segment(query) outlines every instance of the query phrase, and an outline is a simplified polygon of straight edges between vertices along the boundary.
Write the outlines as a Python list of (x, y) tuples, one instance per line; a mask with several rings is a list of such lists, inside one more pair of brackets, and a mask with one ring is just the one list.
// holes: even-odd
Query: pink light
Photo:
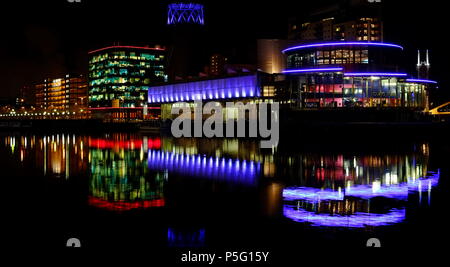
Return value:
[(152, 47), (154, 48), (149, 47), (145, 47), (129, 46), (111, 46), (107, 47), (95, 50), (88, 52), (88, 54), (90, 54), (105, 50), (110, 49), (119, 48), (136, 49), (152, 50), (157, 51), (165, 51), (165, 48), (158, 48)]

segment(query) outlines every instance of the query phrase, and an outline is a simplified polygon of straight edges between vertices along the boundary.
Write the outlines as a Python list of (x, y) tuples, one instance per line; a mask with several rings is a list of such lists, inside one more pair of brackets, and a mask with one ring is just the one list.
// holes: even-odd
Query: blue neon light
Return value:
[(210, 157), (202, 155), (197, 155), (179, 154), (157, 150), (148, 150), (148, 165), (149, 169), (160, 171), (167, 171), (172, 173), (208, 179), (220, 180), (250, 185), (255, 185), (260, 173), (261, 167), (259, 162), (250, 161), (228, 158)]
[(363, 72), (359, 73), (344, 73), (344, 76), (390, 76), (401, 77), (406, 76), (409, 74), (403, 73), (390, 73), (372, 72)]
[(336, 72), (343, 71), (343, 68), (341, 67), (335, 67), (333, 68), (321, 68), (303, 69), (298, 69), (288, 70), (284, 70), (283, 73), (297, 73), (314, 72)]
[(251, 98), (260, 96), (260, 86), (258, 86), (258, 81), (256, 73), (255, 75), (242, 76), (222, 79), (218, 79), (184, 83), (173, 84), (151, 87), (148, 89), (148, 103), (166, 103), (183, 101), (208, 100), (242, 98)]
[(382, 43), (362, 42), (332, 42), (330, 43), (320, 43), (304, 45), (297, 46), (288, 48), (282, 51), (284, 53), (288, 51), (295, 50), (296, 50), (319, 47), (336, 46), (349, 46), (353, 45), (366, 46), (371, 46), (390, 47), (399, 48), (403, 50), (403, 47), (399, 45), (386, 43)]
[(194, 3), (172, 3), (174, 4), (169, 4), (168, 9), (168, 18), (167, 25), (183, 24), (187, 23), (204, 25), (204, 20), (203, 5)]
[(406, 79), (407, 82), (411, 82), (424, 83), (429, 83), (436, 84), (439, 82), (431, 80), (419, 79)]

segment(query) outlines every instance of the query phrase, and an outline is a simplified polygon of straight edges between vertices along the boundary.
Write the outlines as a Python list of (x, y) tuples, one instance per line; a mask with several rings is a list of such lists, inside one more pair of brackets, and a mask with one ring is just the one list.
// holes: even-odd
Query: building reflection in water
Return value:
[(417, 197), (420, 203), (430, 204), (432, 190), (439, 182), (439, 172), (433, 173), (428, 170), (429, 148), (427, 144), (420, 144), (414, 151), (376, 154), (360, 153), (321, 153), (269, 151), (259, 151), (259, 142), (235, 139), (207, 139), (158, 137), (154, 138), (133, 134), (105, 134), (99, 137), (79, 136), (71, 134), (4, 136), (0, 139), (21, 165), (38, 169), (41, 175), (59, 178), (89, 176), (89, 204), (106, 210), (122, 211), (140, 208), (160, 207), (165, 205), (164, 188), (167, 179), (173, 174), (188, 179), (192, 177), (248, 186), (262, 185), (262, 212), (269, 216), (281, 214), (290, 219), (315, 226), (350, 227), (380, 226), (398, 223), (405, 220), (407, 202)]
[[(184, 163), (188, 161), (195, 166), (195, 162), (191, 161), (193, 155), (197, 161), (200, 157), (200, 165), (206, 172), (210, 161), (213, 169), (216, 174), (212, 174), (215, 179), (221, 177), (230, 181), (236, 180), (241, 175), (243, 175), (243, 180), (251, 181), (260, 175), (269, 176), (274, 176), (274, 169), (273, 165), (274, 157), (272, 153), (265, 154), (261, 153), (259, 142), (252, 141), (241, 139), (211, 139), (189, 138), (175, 138), (165, 137), (163, 141), (161, 150), (170, 155), (178, 156), (178, 164), (184, 156)], [(188, 169), (180, 168), (179, 171), (187, 174), (192, 175)], [(154, 167), (160, 168), (163, 163), (157, 162)], [(248, 168), (242, 169), (244, 164), (246, 167), (254, 165), (255, 169)], [(233, 175), (226, 174), (227, 170), (237, 173)], [(205, 167), (203, 165), (203, 156), (206, 157)], [(218, 159), (218, 165), (216, 165), (216, 159)], [(188, 154), (192, 157), (188, 159)], [(203, 178), (208, 173), (204, 173)], [(177, 168), (171, 168), (175, 171)], [(222, 166), (223, 160), (225, 164)]]
[(164, 183), (167, 176), (162, 172), (153, 172), (147, 168), (147, 154), (146, 152), (148, 148), (159, 148), (161, 142), (159, 138), (140, 138), (123, 134), (114, 134), (105, 138), (89, 138), (89, 160), (90, 164), (89, 203), (90, 205), (104, 209), (118, 211), (123, 211), (140, 208), (161, 207), (165, 205), (164, 194)]
[[(362, 228), (368, 226), (381, 226), (403, 222), (406, 217), (406, 204), (411, 194), (418, 193), (420, 203), (426, 198), (426, 204), (430, 204), (432, 188), (438, 185), (440, 173), (428, 171), (428, 145), (422, 145), (418, 152), (402, 155), (383, 155), (324, 155), (320, 156), (304, 154), (298, 158), (287, 158), (301, 174), (295, 182), (283, 190), (284, 205), (283, 210), (284, 216), (297, 222), (307, 223), (313, 226), (340, 227)], [(296, 160), (300, 160), (300, 164), (296, 165)]]

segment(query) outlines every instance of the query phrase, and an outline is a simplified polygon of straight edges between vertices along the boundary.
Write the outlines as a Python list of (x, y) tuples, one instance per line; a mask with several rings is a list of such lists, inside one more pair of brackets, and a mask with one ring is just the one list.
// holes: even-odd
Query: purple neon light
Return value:
[(391, 73), (373, 72), (363, 72), (359, 73), (344, 73), (344, 76), (390, 76), (401, 77), (406, 76), (409, 74), (403, 73)]
[(257, 75), (247, 75), (249, 76), (244, 76), (221, 79), (208, 80), (184, 83), (173, 84), (151, 87), (148, 91), (148, 103), (166, 103), (183, 101), (206, 100), (241, 98), (256, 97), (260, 96), (260, 90), (257, 79)]
[(343, 68), (341, 67), (334, 67), (332, 68), (320, 68), (302, 69), (284, 70), (283, 73), (297, 73), (314, 72), (336, 72), (343, 71)]
[(157, 150), (148, 150), (148, 165), (149, 169), (164, 171), (195, 177), (220, 180), (251, 185), (255, 185), (261, 169), (259, 161), (258, 162), (227, 158), (211, 157), (200, 155), (179, 154)]
[(429, 83), (436, 84), (439, 82), (431, 80), (419, 79), (406, 79), (407, 82), (411, 82), (424, 83)]
[(311, 48), (319, 47), (336, 46), (349, 46), (353, 45), (366, 46), (371, 46), (390, 47), (399, 48), (403, 50), (403, 47), (399, 45), (387, 43), (381, 43), (361, 42), (332, 42), (328, 43), (320, 43), (304, 45), (296, 46), (288, 48), (282, 51), (284, 53), (289, 51), (296, 50)]

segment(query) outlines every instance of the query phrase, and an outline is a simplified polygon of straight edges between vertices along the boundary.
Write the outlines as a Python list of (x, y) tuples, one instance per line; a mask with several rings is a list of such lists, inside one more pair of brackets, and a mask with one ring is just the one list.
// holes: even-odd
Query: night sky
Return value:
[[(166, 26), (167, 0), (84, 0), (80, 3), (70, 3), (66, 0), (34, 0), (3, 3), (0, 9), (1, 45), (0, 54), (0, 98), (13, 97), (21, 86), (50, 77), (55, 77), (68, 73), (87, 73), (87, 51), (119, 42), (123, 45), (135, 45), (170, 44), (170, 29)], [(292, 16), (300, 16), (313, 6), (332, 1), (320, 0), (309, 1), (293, 0), (262, 1), (252, 0), (203, 0), (205, 7), (205, 18), (206, 24), (202, 41), (207, 54), (219, 52), (228, 56), (233, 63), (254, 63), (254, 44), (256, 38), (285, 38), (287, 33), (288, 18)], [(432, 78), (440, 82), (440, 94), (443, 100), (450, 100), (450, 84), (449, 71), (450, 53), (446, 52), (448, 41), (449, 12), (444, 1), (432, 0), (424, 1), (384, 0), (385, 32), (385, 41), (403, 45), (410, 61), (408, 65), (413, 71), (418, 48), (431, 50)]]

